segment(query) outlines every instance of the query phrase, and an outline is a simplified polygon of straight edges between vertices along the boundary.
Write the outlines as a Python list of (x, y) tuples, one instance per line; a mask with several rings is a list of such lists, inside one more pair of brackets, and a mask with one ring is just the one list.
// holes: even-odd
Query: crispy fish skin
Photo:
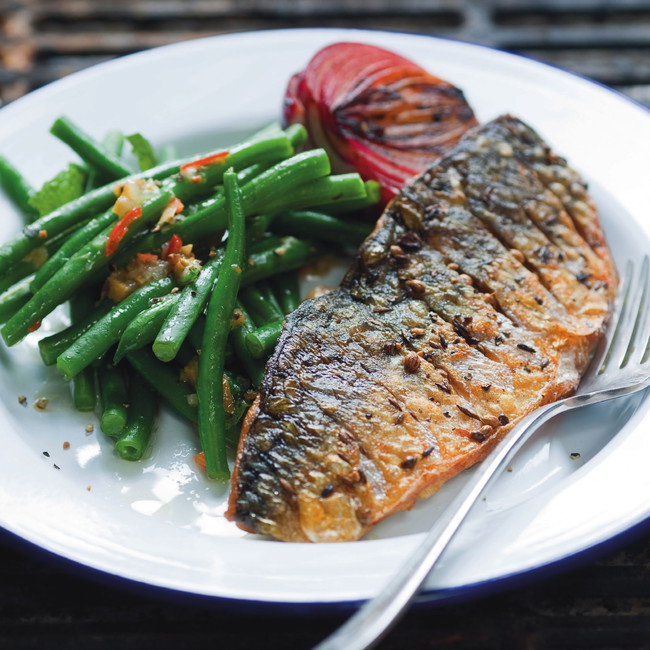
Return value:
[[(447, 480), (485, 457), (502, 436), (527, 413), (574, 390), (602, 333), (616, 288), (616, 273), (594, 212), (570, 210), (571, 201), (555, 186), (558, 178), (571, 179), (570, 186), (585, 186), (527, 125), (506, 115), (468, 133), (453, 151), (404, 189), (387, 207), (374, 231), (362, 245), (339, 290), (304, 303), (289, 316), (258, 395), (245, 420), (237, 456), (227, 516), (244, 529), (288, 541), (331, 542), (357, 539), (382, 519), (438, 489)], [(589, 199), (574, 187), (572, 191), (587, 206)]]

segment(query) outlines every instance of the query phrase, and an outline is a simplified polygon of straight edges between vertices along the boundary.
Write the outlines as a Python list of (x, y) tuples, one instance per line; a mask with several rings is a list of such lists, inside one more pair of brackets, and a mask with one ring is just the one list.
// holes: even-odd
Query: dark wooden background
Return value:
[[(632, 0), (482, 0), (38, 0), (0, 0), (0, 100), (6, 104), (35, 88), (100, 61), (171, 42), (228, 32), (293, 27), (325, 26), (396, 30), (459, 38), (533, 56), (590, 77), (615, 88), (650, 107), (650, 1)], [(204, 601), (134, 589), (125, 583), (114, 584), (22, 545), (8, 535), (0, 535), (0, 650), (53, 648), (74, 650), (204, 648), (299, 650), (309, 648), (343, 621), (344, 615), (311, 617), (304, 614), (231, 612)], [(556, 577), (539, 577), (535, 583), (470, 602), (412, 611), (380, 646), (384, 650), (439, 648), (454, 650), (495, 649), (566, 650), (650, 649), (650, 536), (646, 530), (634, 541), (620, 541), (617, 549), (602, 550), (602, 558)], [(647, 180), (648, 170), (640, 170)]]

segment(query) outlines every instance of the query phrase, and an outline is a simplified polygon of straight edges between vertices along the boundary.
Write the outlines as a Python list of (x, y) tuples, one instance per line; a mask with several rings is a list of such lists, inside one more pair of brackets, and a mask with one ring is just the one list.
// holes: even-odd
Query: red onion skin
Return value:
[(478, 124), (471, 109), (460, 90), (398, 54), (372, 45), (356, 43), (336, 43), (318, 51), (304, 70), (292, 76), (287, 87), (283, 109), (283, 124), (302, 123), (309, 132), (309, 146), (324, 147), (331, 156), (333, 170), (337, 172), (358, 171), (365, 180), (372, 179), (382, 183), (382, 200), (387, 203), (408, 180), (426, 169), (455, 145), (466, 130)]

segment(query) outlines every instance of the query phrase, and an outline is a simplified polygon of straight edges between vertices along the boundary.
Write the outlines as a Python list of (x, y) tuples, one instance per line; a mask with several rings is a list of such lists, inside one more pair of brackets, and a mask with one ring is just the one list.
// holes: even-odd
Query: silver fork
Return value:
[(392, 626), (406, 609), (492, 478), (507, 465), (516, 452), (542, 424), (556, 415), (573, 409), (630, 394), (650, 386), (650, 370), (648, 342), (650, 334), (650, 305), (649, 260), (646, 254), (636, 274), (632, 261), (627, 263), (624, 277), (607, 331), (576, 393), (570, 397), (545, 405), (526, 417), (511, 430), (482, 463), (476, 472), (431, 528), (421, 543), (375, 598), (368, 601), (343, 625), (317, 646), (313, 650), (365, 650), (374, 646)]

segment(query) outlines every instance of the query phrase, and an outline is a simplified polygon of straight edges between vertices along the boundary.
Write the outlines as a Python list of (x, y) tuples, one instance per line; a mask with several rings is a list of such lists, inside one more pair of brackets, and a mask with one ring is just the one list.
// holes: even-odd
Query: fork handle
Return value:
[(520, 421), (499, 443), (456, 497), (443, 511), (420, 544), (375, 598), (368, 601), (343, 625), (312, 650), (365, 650), (374, 646), (388, 631), (411, 602), (422, 584), (458, 530), (460, 526), (493, 477), (542, 424), (559, 413), (577, 406), (566, 399), (545, 405)]

